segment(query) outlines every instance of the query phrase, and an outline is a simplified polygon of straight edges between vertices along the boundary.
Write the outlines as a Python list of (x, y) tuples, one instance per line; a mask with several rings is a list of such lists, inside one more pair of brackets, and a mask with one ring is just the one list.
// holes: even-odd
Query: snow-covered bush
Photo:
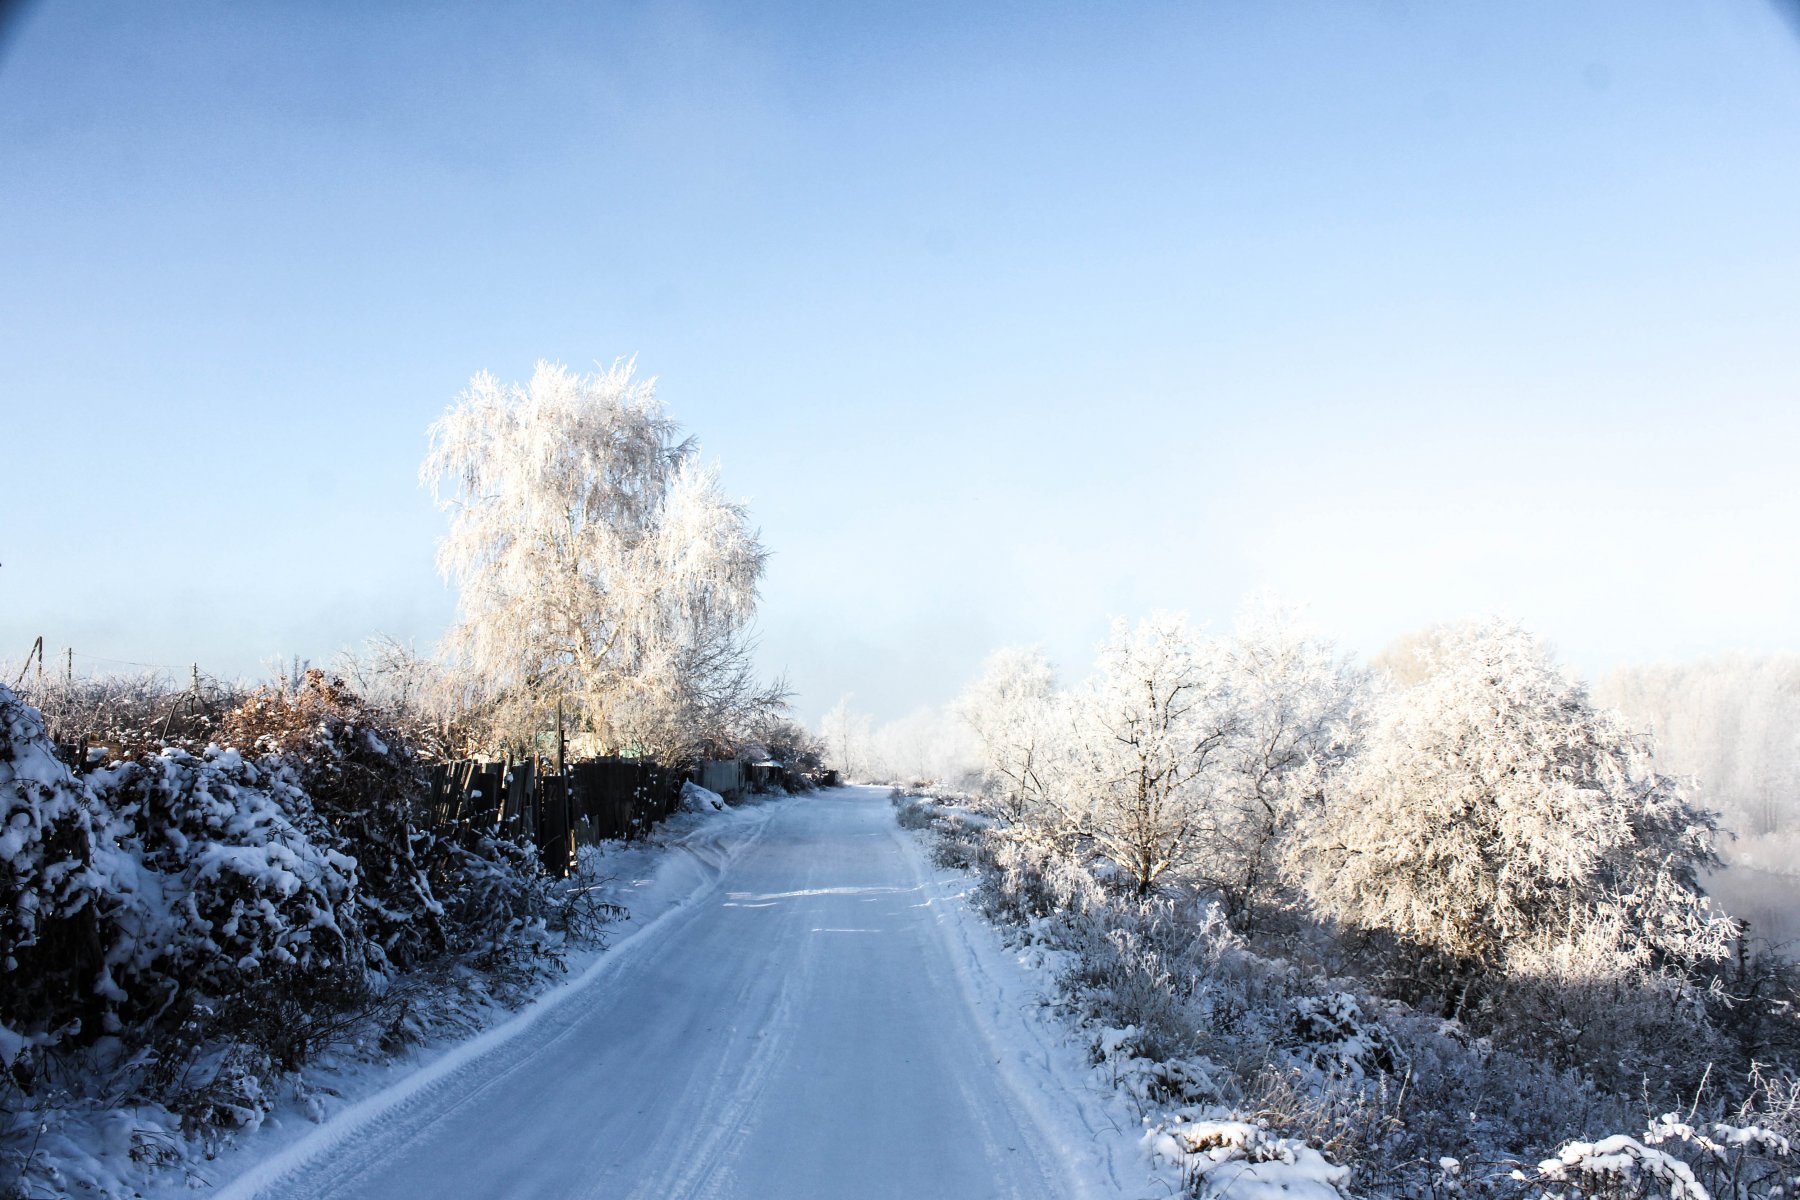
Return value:
[(166, 1075), (218, 1037), (229, 1036), (267, 1056), (271, 1070), (292, 1067), (388, 991), (400, 974), (446, 957), (469, 961), (517, 985), (555, 969), (562, 939), (592, 937), (616, 911), (599, 911), (547, 877), (532, 847), (481, 835), (435, 842), (423, 828), (424, 773), (410, 747), (337, 682), (313, 671), (294, 689), (264, 689), (217, 719), (217, 732), (244, 747), (141, 751), (78, 775), (57, 758), (38, 712), (0, 688), (0, 974), (0, 1059), (20, 1087), (32, 1088), (43, 1053), (111, 1037), (154, 1046)]
[[(977, 869), (976, 900), (1021, 943), (1023, 959), (1055, 965), (1062, 1004), (1090, 1033), (1096, 1062), (1148, 1117), (1165, 1110), (1152, 1141), (1184, 1161), (1244, 1162), (1246, 1143), (1157, 1141), (1174, 1129), (1237, 1121), (1354, 1169), (1358, 1194), (1502, 1197), (1665, 1194), (1683, 1177), (1656, 1155), (1685, 1163), (1700, 1187), (1746, 1200), (1795, 1186), (1717, 1137), (1732, 1165), (1707, 1146), (1632, 1137), (1644, 1155), (1584, 1132), (1627, 1129), (1648, 1104), (1699, 1108), (1716, 1126), (1780, 1132), (1800, 1104), (1796, 975), (1733, 944), (1738, 926), (1707, 901), (1698, 881), (1714, 864), (1715, 821), (1679, 782), (1655, 771), (1649, 748), (1559, 669), (1532, 635), (1502, 622), (1436, 629), (1409, 649), (1404, 680), (1379, 688), (1284, 620), (1244, 622), (1232, 639), (1201, 641), (1167, 616), (1116, 631), (1092, 680), (1069, 697), (1049, 694), (1043, 671), (1026, 656), (998, 661), (964, 704), (989, 722), (989, 825), (948, 819), (942, 805), (904, 804), (901, 823), (930, 831), (938, 863)], [(1199, 1169), (1188, 1180), (1200, 1192), (1216, 1186)]]
[[(222, 997), (252, 1008), (257, 997), (305, 994), (308, 982), (355, 989), (361, 982), (363, 946), (356, 905), (357, 863), (317, 837), (323, 831), (291, 774), (215, 748), (200, 756), (175, 748), (78, 777), (55, 758), (37, 713), (0, 688), (0, 781), (7, 809), (0, 861), (6, 906), (0, 926), (7, 983), (0, 1006), (5, 1055), (16, 1082), (29, 1088), (31, 1067), (17, 1059), (27, 1045), (47, 1049), (123, 1034), (140, 1039), (183, 1023), (196, 1000)], [(282, 1033), (291, 1053), (301, 1031), (289, 1024)]]
[(18, 1072), (22, 1051), (56, 1044), (96, 1027), (105, 1002), (96, 992), (104, 951), (95, 904), (102, 879), (93, 866), (97, 832), (106, 818), (92, 793), (55, 755), (39, 713), (0, 685), (0, 1067)]
[(1245, 1121), (1213, 1118), (1192, 1119), (1182, 1116), (1156, 1126), (1144, 1136), (1152, 1155), (1180, 1166), (1185, 1187), (1194, 1196), (1206, 1198), (1230, 1196), (1242, 1200), (1341, 1200), (1350, 1181), (1350, 1169), (1333, 1163), (1301, 1140), (1275, 1135), (1267, 1129)]
[(436, 841), (421, 829), (424, 774), (408, 742), (340, 685), (314, 671), (295, 688), (266, 690), (207, 718), (209, 732), (238, 741), (241, 748), (115, 745), (124, 755), (79, 774), (59, 759), (39, 712), (0, 686), (0, 1195), (42, 1141), (57, 1163), (32, 1170), (32, 1193), (84, 1188), (101, 1195), (112, 1168), (86, 1161), (93, 1131), (137, 1171), (181, 1141), (258, 1123), (275, 1101), (277, 1080), (330, 1045), (395, 1048), (497, 1003), (511, 1004), (557, 968), (571, 939), (592, 939), (621, 914), (590, 869), (565, 884), (547, 876), (533, 847), (478, 834)]
[(242, 698), (238, 686), (197, 673), (192, 678), (177, 680), (156, 671), (134, 674), (54, 676), (28, 680), (18, 691), (19, 697), (39, 711), (52, 739), (73, 744), (78, 738), (109, 749), (113, 757), (137, 757), (173, 745), (198, 753), (216, 739), (220, 717)]
[(1301, 996), (1294, 1000), (1291, 1045), (1296, 1059), (1330, 1077), (1357, 1080), (1399, 1075), (1405, 1065), (1404, 1054), (1394, 1037), (1381, 1022), (1366, 1017), (1356, 996), (1348, 992), (1340, 991), (1320, 996)]
[(982, 742), (988, 805), (1014, 825), (1045, 837), (1093, 846), (1139, 892), (1182, 890), (1217, 895), (1234, 918), (1247, 923), (1282, 900), (1282, 861), (1298, 810), (1348, 758), (1356, 742), (1364, 677), (1298, 624), (1294, 614), (1264, 602), (1248, 608), (1231, 638), (1202, 638), (1177, 614), (1159, 613), (1133, 627), (1118, 621), (1089, 681), (1069, 693), (1056, 692), (1054, 670), (1036, 650), (1003, 650), (990, 658), (981, 677), (962, 697), (957, 708)]
[(372, 967), (381, 971), (403, 970), (448, 948), (442, 905), (427, 871), (427, 776), (413, 745), (337, 679), (312, 668), (292, 688), (268, 687), (256, 691), (223, 718), (221, 738), (290, 773), (324, 826), (320, 834), (356, 861), (359, 875), (360, 922), (367, 933)]
[(1652, 1121), (1640, 1138), (1624, 1134), (1567, 1142), (1551, 1157), (1540, 1162), (1534, 1177), (1519, 1176), (1549, 1196), (1605, 1197), (1609, 1200), (1758, 1200), (1790, 1194), (1797, 1179), (1791, 1132), (1752, 1122), (1695, 1121), (1692, 1111), (1686, 1117), (1671, 1111)]
[[(1090, 1033), (1095, 1060), (1149, 1117), (1164, 1110), (1158, 1130), (1216, 1120), (1241, 1121), (1322, 1153), (1327, 1163), (1354, 1169), (1358, 1194), (1513, 1196), (1531, 1189), (1510, 1176), (1562, 1146), (1572, 1130), (1628, 1123), (1644, 1101), (1619, 1079), (1599, 1088), (1592, 1077), (1526, 1052), (1473, 1034), (1464, 1024), (1373, 996), (1366, 985), (1265, 953), (1232, 928), (1218, 904), (1200, 906), (1170, 897), (1139, 898), (1096, 873), (1105, 864), (1003, 825), (946, 821), (944, 806), (914, 802), (899, 805), (903, 822), (957, 848), (939, 861), (966, 863), (981, 873), (974, 894), (983, 908), (1021, 943), (1023, 958), (1056, 964), (1062, 1004)], [(1667, 1035), (1671, 1059), (1701, 1043)], [(1657, 1074), (1654, 1094), (1674, 1097), (1670, 1074)], [(1452, 1179), (1438, 1163), (1448, 1157), (1462, 1164)], [(1745, 1117), (1737, 1124), (1774, 1124)]]
[(1365, 751), (1309, 813), (1293, 863), (1311, 901), (1322, 914), (1347, 925), (1388, 931), (1416, 954), (1436, 955), (1447, 980), (1446, 1011), (1459, 1010), (1471, 985), (1508, 972), (1544, 973), (1576, 946), (1585, 961), (1601, 953), (1613, 972), (1649, 972), (1723, 958), (1735, 932), (1734, 924), (1709, 907), (1698, 885), (1699, 872), (1714, 864), (1712, 816), (1690, 803), (1675, 781), (1652, 771), (1647, 757), (1612, 714), (1593, 707), (1581, 685), (1560, 672), (1536, 638), (1515, 626), (1487, 623), (1444, 630), (1424, 652), (1425, 678), (1385, 699)]
[(1219, 662), (1233, 715), (1233, 728), (1217, 767), (1215, 835), (1206, 850), (1203, 872), (1239, 925), (1249, 925), (1280, 899), (1284, 861), (1291, 848), (1293, 827), (1303, 809), (1350, 760), (1360, 741), (1366, 676), (1299, 624), (1298, 616), (1266, 601), (1250, 606), (1219, 650)]
[(123, 762), (96, 772), (87, 780), (108, 811), (107, 845), (95, 849), (96, 905), (108, 936), (105, 963), (94, 989), (109, 1002), (102, 1029), (111, 1035), (128, 1025), (151, 1029), (196, 1000), (219, 1000), (263, 1024), (267, 1045), (289, 1067), (307, 1056), (305, 1030), (276, 1010), (328, 991), (361, 994), (366, 951), (357, 901), (357, 861), (335, 848), (284, 763), (249, 763), (236, 751), (210, 750), (200, 757), (172, 747), (152, 758)]

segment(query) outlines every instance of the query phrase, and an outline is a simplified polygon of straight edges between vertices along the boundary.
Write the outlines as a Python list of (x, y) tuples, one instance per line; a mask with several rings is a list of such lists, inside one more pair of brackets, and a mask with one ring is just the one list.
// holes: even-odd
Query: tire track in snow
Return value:
[[(984, 956), (1008, 953), (999, 940), (999, 931), (971, 908), (966, 891), (953, 894), (950, 889), (968, 879), (947, 879), (927, 861), (919, 839), (895, 824), (891, 830), (934, 910), (933, 925), (943, 943), (959, 987), (971, 1011), (982, 1015), (981, 1028), (995, 1072), (1042, 1132), (1066, 1127), (1071, 1116), (1085, 1133), (1094, 1152), (1085, 1160), (1055, 1138), (1048, 1139), (1066, 1178), (1080, 1187), (1084, 1200), (1123, 1194), (1124, 1185), (1108, 1134), (1116, 1138), (1122, 1133), (1117, 1124), (1098, 1112), (1102, 1102), (1095, 1096), (1086, 1072), (1058, 1066), (1058, 1060), (1069, 1058), (1070, 1040), (1026, 1013), (1026, 1007), (988, 967)], [(1103, 1171), (1110, 1188), (1096, 1189), (1090, 1182), (1096, 1167)], [(1057, 1094), (1068, 1098), (1059, 1113), (1043, 1098)], [(972, 940), (979, 937), (992, 940), (986, 954)], [(1020, 1037), (1025, 1045), (1010, 1044), (1002, 1030)], [(1008, 1054), (1029, 1047), (1031, 1055)]]
[[(740, 1067), (732, 1042), (725, 1042), (716, 1066), (708, 1074), (704, 1087), (689, 1086), (673, 1107), (668, 1133), (656, 1142), (652, 1156), (669, 1164), (669, 1169), (639, 1183), (628, 1195), (628, 1200), (665, 1200), (669, 1197), (697, 1195), (696, 1186), (712, 1177), (731, 1156), (731, 1148), (744, 1140), (744, 1122), (765, 1090), (766, 1082), (790, 1031), (796, 980), (786, 974), (778, 982), (770, 1005), (761, 1021), (755, 1048)], [(757, 974), (748, 972), (735, 998), (739, 1009), (756, 989)], [(703, 1129), (692, 1131), (687, 1115), (707, 1114)], [(783, 938), (784, 945), (798, 941), (796, 930)], [(606, 1193), (598, 1188), (586, 1194), (598, 1198)], [(683, 1138), (687, 1132), (697, 1132), (697, 1137)]]

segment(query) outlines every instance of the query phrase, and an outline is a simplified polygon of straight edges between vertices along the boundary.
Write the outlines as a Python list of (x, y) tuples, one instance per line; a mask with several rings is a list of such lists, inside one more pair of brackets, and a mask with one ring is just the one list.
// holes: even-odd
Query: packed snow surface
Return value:
[(1003, 952), (963, 905), (956, 881), (927, 867), (878, 788), (840, 788), (777, 805), (758, 830), (707, 864), (712, 882), (617, 945), (576, 981), (523, 1016), (335, 1118), (222, 1190), (230, 1198), (552, 1196), (669, 1200), (673, 1198), (1070, 1198), (1120, 1194), (1107, 1147), (1125, 1131), (1094, 1127), (1078, 1061), (1037, 1022)]

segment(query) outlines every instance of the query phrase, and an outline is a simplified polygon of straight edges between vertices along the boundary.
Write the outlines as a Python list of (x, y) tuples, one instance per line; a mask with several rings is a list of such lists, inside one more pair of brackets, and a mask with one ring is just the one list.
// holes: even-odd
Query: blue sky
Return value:
[(533, 6), (290, 4), (96, 5), (41, 0), (16, 21), (0, 58), (0, 472), (0, 666), (37, 636), (88, 656), (244, 673), (291, 653), (320, 659), (376, 630), (432, 643), (453, 610), (431, 558), (443, 522), (415, 482), (426, 427), (477, 370), (520, 379), (540, 357), (581, 365), (632, 354), (756, 516), (773, 553), (760, 625), (766, 665), (788, 671), (809, 720), (847, 693), (881, 717), (949, 697), (999, 643), (1040, 642), (1078, 675), (1111, 617), (1177, 607), (1220, 624), (1256, 588), (1309, 603), (1317, 624), (1364, 653), (1423, 623), (1492, 610), (1524, 618), (1585, 670), (1713, 652), (1800, 652), (1800, 414), (1800, 38), (1768, 0), (1470, 3)]

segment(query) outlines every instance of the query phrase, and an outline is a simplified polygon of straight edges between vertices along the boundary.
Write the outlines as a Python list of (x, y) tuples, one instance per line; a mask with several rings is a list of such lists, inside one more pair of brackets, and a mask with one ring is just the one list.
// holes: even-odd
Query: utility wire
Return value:
[(121, 660), (74, 650), (74, 655), (83, 659), (120, 665), (130, 665), (155, 669), (176, 670), (182, 669), (187, 664), (164, 664), (141, 662), (130, 660)]

